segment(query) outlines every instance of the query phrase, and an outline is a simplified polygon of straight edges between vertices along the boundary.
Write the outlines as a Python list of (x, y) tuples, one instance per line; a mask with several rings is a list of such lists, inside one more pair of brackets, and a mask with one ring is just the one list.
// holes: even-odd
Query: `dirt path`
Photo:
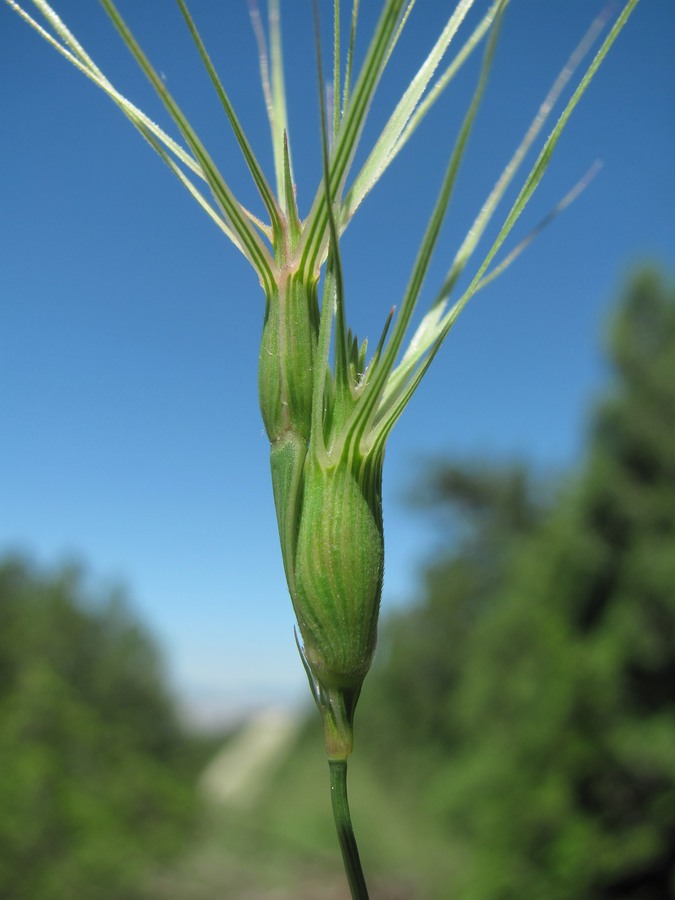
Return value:
[(209, 800), (232, 808), (242, 809), (252, 805), (259, 793), (269, 781), (296, 737), (301, 721), (301, 717), (286, 710), (271, 709), (255, 714), (213, 760), (205, 770), (200, 779), (200, 788)]

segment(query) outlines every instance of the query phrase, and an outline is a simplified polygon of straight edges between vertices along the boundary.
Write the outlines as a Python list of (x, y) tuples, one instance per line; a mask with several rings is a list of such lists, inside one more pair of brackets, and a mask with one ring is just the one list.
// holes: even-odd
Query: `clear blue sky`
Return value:
[[(72, 557), (84, 560), (96, 584), (125, 583), (138, 613), (163, 645), (172, 680), (184, 697), (203, 703), (210, 697), (235, 707), (301, 696), (306, 686), (293, 641), (293, 618), (283, 579), (268, 473), (268, 450), (257, 406), (256, 367), (263, 308), (261, 291), (245, 263), (109, 101), (51, 50), (5, 6), (0, 4), (0, 305), (0, 553), (20, 549), (47, 566)], [(521, 259), (465, 312), (389, 443), (385, 473), (386, 574), (383, 610), (414, 595), (415, 566), (429, 549), (433, 532), (402, 502), (429, 458), (437, 454), (528, 459), (542, 469), (565, 470), (582, 452), (586, 415), (606, 373), (599, 345), (607, 312), (631, 267), (651, 258), (675, 270), (675, 4), (670, 0), (642, 0), (568, 129), (540, 191), (518, 232), (522, 237), (599, 158), (605, 167), (584, 195), (540, 237)], [(603, 2), (512, 0), (489, 89), (429, 283), (429, 299), (454, 250), (562, 64)], [(343, 241), (350, 316), (360, 336), (379, 333), (386, 311), (399, 301), (476, 67), (471, 65), (364, 205)], [(244, 202), (253, 202), (251, 187), (176, 8), (165, 0), (120, 1), (120, 7)], [(267, 165), (271, 155), (246, 0), (193, 0), (192, 9), (254, 146)], [(319, 176), (319, 148), (310, 0), (282, 2), (292, 138), (301, 211), (306, 213)], [(163, 122), (163, 113), (97, 4), (54, 0), (57, 9), (118, 88)], [(372, 114), (381, 123), (454, 3), (419, 1)], [(381, 5), (367, 0), (362, 11), (362, 49)]]

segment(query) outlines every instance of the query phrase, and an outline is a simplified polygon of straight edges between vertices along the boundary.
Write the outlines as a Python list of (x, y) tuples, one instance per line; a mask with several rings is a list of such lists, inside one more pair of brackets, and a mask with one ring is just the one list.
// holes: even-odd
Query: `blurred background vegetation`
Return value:
[[(353, 812), (367, 871), (373, 874), (373, 900), (661, 900), (675, 899), (675, 287), (656, 269), (644, 269), (629, 282), (609, 332), (610, 385), (593, 410), (586, 451), (576, 471), (554, 482), (520, 465), (435, 460), (413, 492), (412, 502), (439, 524), (440, 549), (421, 574), (418, 601), (390, 616), (382, 628), (379, 653), (357, 716), (357, 751), (351, 769)], [(346, 897), (333, 831), (318, 723), (312, 713), (291, 728), (261, 730), (259, 720), (230, 735), (196, 736), (180, 724), (154, 644), (128, 612), (121, 596), (93, 597), (83, 573), (71, 567), (45, 574), (23, 559), (7, 559), (0, 566), (0, 899), (5, 900), (216, 900), (339, 900)]]

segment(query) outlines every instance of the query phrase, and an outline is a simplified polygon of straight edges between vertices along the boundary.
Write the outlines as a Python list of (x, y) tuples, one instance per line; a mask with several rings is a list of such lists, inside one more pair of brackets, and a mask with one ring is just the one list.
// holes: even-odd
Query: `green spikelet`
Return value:
[(351, 752), (354, 709), (375, 652), (384, 565), (384, 545), (381, 502), (381, 458), (370, 460), (368, 466), (355, 466), (344, 456), (336, 464), (325, 465), (310, 453), (304, 468), (302, 503), (291, 594), (304, 646), (301, 652), (309, 680), (323, 718), (327, 752), (330, 759), (346, 759)]
[(294, 572), (295, 606), (307, 664), (317, 680), (325, 688), (352, 689), (361, 685), (370, 666), (375, 648), (377, 621), (383, 577), (384, 555), (381, 503), (381, 479), (370, 480), (366, 489), (346, 460), (340, 460), (336, 466), (324, 467), (311, 456), (306, 463), (303, 482), (303, 497)]
[[(350, 360), (342, 357), (334, 379), (326, 355), (326, 331), (322, 331), (315, 288), (293, 273), (268, 300), (259, 367), (259, 390), (262, 413), (271, 447), (271, 473), (285, 573), (303, 643), (301, 653), (317, 704), (323, 716), (329, 757), (343, 760), (351, 752), (353, 711), (374, 654), (384, 566), (384, 550), (381, 495), (383, 450), (363, 456), (340, 434), (356, 403), (356, 385), (360, 377), (358, 343), (354, 342)], [(325, 324), (333, 306), (330, 295), (323, 300)]]
[(293, 274), (280, 279), (279, 287), (266, 298), (266, 307), (258, 369), (259, 399), (263, 420), (268, 437), (272, 445), (284, 439), (290, 431), (309, 442), (311, 423), (313, 375), (319, 324), (318, 304), (315, 284), (307, 284)]

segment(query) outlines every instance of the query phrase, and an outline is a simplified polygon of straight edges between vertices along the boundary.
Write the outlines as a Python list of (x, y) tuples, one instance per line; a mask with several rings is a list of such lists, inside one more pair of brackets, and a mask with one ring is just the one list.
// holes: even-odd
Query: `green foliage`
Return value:
[[(495, 594), (503, 582), (507, 565), (517, 544), (533, 531), (542, 514), (525, 469), (489, 470), (483, 466), (464, 467), (439, 462), (412, 501), (438, 517), (452, 551), (443, 552), (425, 569), (423, 582), (424, 604), (390, 618), (380, 645), (377, 674), (367, 695), (368, 713), (363, 727), (369, 732), (367, 738), (391, 765), (392, 775), (411, 752), (443, 757), (460, 739), (454, 707), (450, 702), (468, 662), (469, 642), (477, 624), (495, 604)], [(389, 732), (403, 722), (405, 731), (392, 743)]]
[[(175, 865), (164, 870), (151, 900), (268, 900), (288, 898), (295, 900), (325, 900), (345, 897), (344, 873), (335, 851), (337, 842), (330, 807), (329, 787), (317, 710), (313, 709), (286, 756), (272, 762), (272, 771), (264, 774), (255, 791), (224, 804), (213, 803), (198, 842)], [(379, 900), (427, 900), (432, 894), (420, 893), (419, 887), (430, 875), (441, 884), (447, 884), (452, 867), (447, 864), (446, 837), (422, 813), (412, 796), (402, 797), (399, 783), (392, 784), (381, 777), (380, 762), (358, 751), (350, 762), (350, 785), (353, 795), (352, 810), (363, 864), (372, 880), (372, 894)]]
[(24, 561), (10, 558), (0, 565), (0, 845), (0, 897), (15, 900), (62, 900), (66, 897), (85, 897), (89, 900), (132, 900), (141, 896), (138, 879), (151, 864), (176, 850), (192, 815), (194, 802), (187, 769), (187, 744), (177, 723), (154, 647), (126, 611), (119, 596), (102, 603), (87, 602), (82, 574), (71, 568), (53, 575), (39, 573)]
[(435, 885), (439, 900), (456, 891), (461, 900), (584, 900), (665, 900), (675, 897), (675, 292), (657, 273), (646, 271), (633, 278), (611, 330), (610, 353), (615, 372), (611, 390), (597, 408), (586, 458), (576, 479), (552, 500), (535, 502), (522, 472), (476, 472), (450, 466), (440, 469), (430, 482), (438, 507), (449, 511), (454, 550), (427, 569), (422, 605), (397, 617), (384, 637), (385, 658), (376, 671), (359, 725), (381, 754), (423, 791), (424, 805), (446, 835), (456, 874), (454, 885)]

